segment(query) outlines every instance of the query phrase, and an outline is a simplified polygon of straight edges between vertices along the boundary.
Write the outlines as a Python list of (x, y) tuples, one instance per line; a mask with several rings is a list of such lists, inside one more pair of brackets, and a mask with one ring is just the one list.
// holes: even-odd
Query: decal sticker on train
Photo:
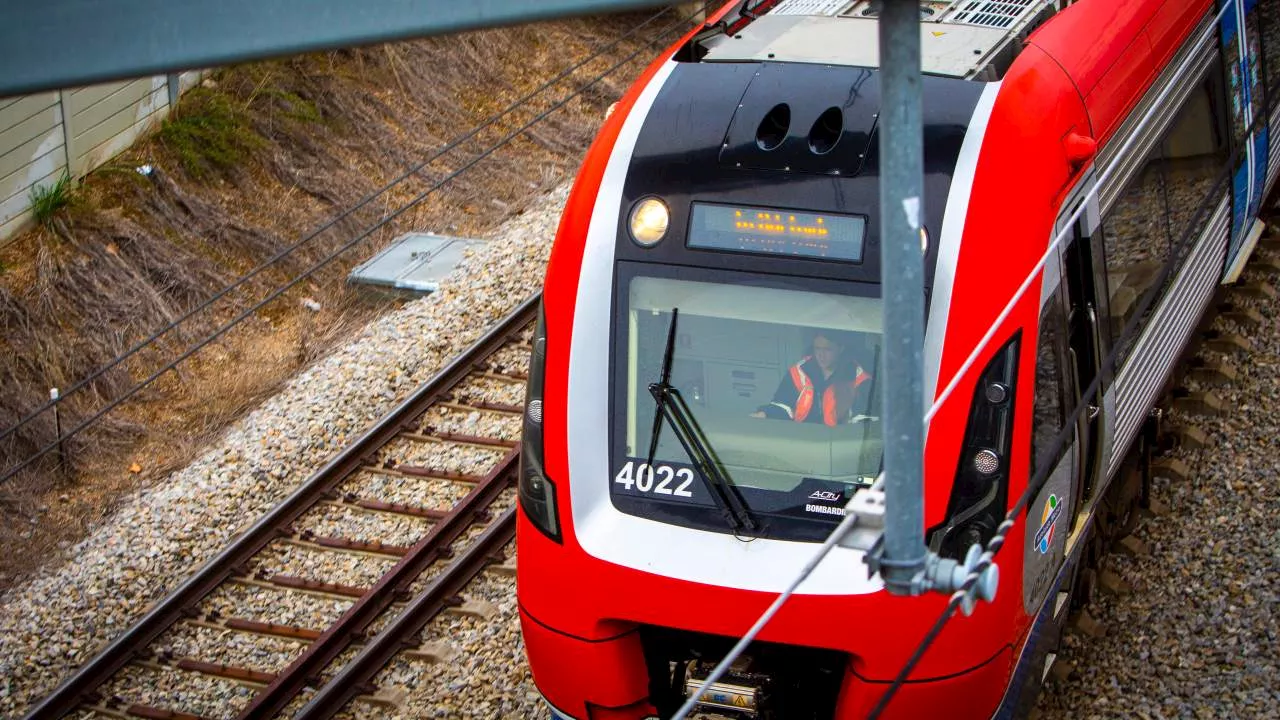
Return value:
[(1052, 546), (1056, 524), (1062, 512), (1062, 504), (1055, 494), (1050, 494), (1044, 506), (1041, 516), (1041, 523), (1035, 537), (1035, 549), (1042, 554), (1046, 554)]

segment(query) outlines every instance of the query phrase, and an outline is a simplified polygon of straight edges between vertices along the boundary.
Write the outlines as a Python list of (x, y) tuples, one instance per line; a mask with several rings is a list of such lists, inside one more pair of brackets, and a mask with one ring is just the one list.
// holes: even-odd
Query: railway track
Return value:
[[(206, 716), (200, 707), (186, 707), (184, 693), (147, 692), (145, 698), (132, 698), (117, 679), (132, 674), (177, 673), (241, 685), (244, 704), (233, 711), (236, 718), (268, 718), (288, 708), (307, 718), (330, 717), (357, 695), (376, 703), (395, 701), (369, 682), (375, 673), (443, 610), (484, 615), (483, 608), (470, 608), (460, 594), (472, 578), (503, 556), (503, 549), (514, 537), (514, 491), (527, 360), (537, 296), (526, 301), (405, 401), (303, 483), (292, 495), (264, 516), (29, 712), (28, 718), (92, 717), (197, 719)], [(230, 633), (262, 649), (240, 650), (240, 657), (280, 657), (281, 647), (295, 651), (279, 670), (176, 651), (165, 637), (185, 630)], [(318, 568), (353, 568), (366, 582), (337, 581)], [(327, 614), (333, 619), (322, 626), (289, 620)], [(272, 607), (291, 606), (284, 618), (272, 616)], [(297, 607), (309, 599), (319, 608), (315, 613)], [(340, 671), (334, 661), (355, 657)]]

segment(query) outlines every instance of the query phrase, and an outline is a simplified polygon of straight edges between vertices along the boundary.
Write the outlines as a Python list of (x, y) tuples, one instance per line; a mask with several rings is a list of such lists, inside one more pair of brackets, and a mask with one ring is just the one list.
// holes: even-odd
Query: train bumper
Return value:
[[(945, 717), (951, 720), (970, 718), (977, 720), (988, 720), (999, 705), (1008, 679), (1008, 670), (1013, 650), (1006, 648), (983, 664), (960, 673), (943, 678), (906, 682), (892, 697), (880, 717), (885, 720)], [(847, 673), (836, 717), (842, 719), (867, 718), (891, 683), (885, 682), (872, 682)]]
[[(535, 683), (551, 709), (554, 720), (636, 720), (655, 717), (655, 708), (649, 702), (649, 689), (640, 631), (636, 630), (593, 640), (563, 633), (541, 622), (522, 607), (520, 613), (523, 635)], [(1008, 677), (1012, 651), (1007, 647), (980, 665), (944, 678), (908, 682), (900, 688), (880, 717), (912, 719), (944, 716), (956, 720), (987, 720), (1000, 702)], [(848, 670), (844, 677), (834, 718), (845, 720), (867, 717), (890, 684), (883, 681), (870, 681)]]
[(552, 717), (576, 720), (634, 720), (654, 716), (654, 709), (648, 702), (648, 680), (638, 631), (634, 630), (616, 636), (597, 639), (581, 638), (562, 633), (540, 622), (521, 607), (520, 616), (524, 641), (535, 683), (552, 710)]

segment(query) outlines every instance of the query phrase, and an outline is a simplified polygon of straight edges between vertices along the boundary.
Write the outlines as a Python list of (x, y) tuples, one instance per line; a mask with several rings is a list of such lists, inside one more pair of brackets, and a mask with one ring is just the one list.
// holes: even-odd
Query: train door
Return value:
[(1091, 231), (1097, 227), (1096, 201), (1092, 228), (1086, 229), (1084, 217), (1077, 223), (1063, 256), (1068, 320), (1069, 357), (1073, 388), (1073, 406), (1084, 405), (1086, 409), (1078, 415), (1077, 428), (1079, 439), (1079, 499), (1081, 504), (1091, 498), (1103, 470), (1104, 423), (1109, 414), (1103, 411), (1106, 386), (1102, 372), (1102, 362), (1106, 355), (1099, 317), (1107, 317), (1099, 308), (1099, 301), (1105, 302), (1105, 290), (1100, 294), (1095, 262), (1102, 252), (1094, 247), (1101, 234)]
[(1044, 484), (1027, 507), (1024, 545), (1023, 588), (1024, 609), (1030, 617), (1036, 617), (1052, 588), (1065, 556), (1066, 541), (1079, 505), (1076, 499), (1078, 495), (1079, 442), (1077, 428), (1065, 428), (1074, 394), (1069, 346), (1069, 328), (1060, 250), (1049, 257), (1044, 268), (1036, 348), (1030, 483), (1043, 479)]
[(1221, 17), (1219, 38), (1227, 84), (1233, 145), (1237, 149), (1232, 174), (1232, 212), (1230, 238), (1224, 275), (1231, 282), (1238, 274), (1240, 261), (1249, 254), (1263, 227), (1256, 220), (1266, 182), (1268, 158), (1268, 127), (1265, 117), (1259, 13), (1256, 0), (1219, 0), (1219, 8), (1228, 4), (1232, 5)]
[(1065, 205), (1063, 214), (1056, 226), (1056, 232), (1062, 233), (1071, 219), (1083, 207), (1067, 232), (1062, 244), (1063, 301), (1067, 317), (1067, 378), (1069, 385), (1068, 418), (1077, 407), (1083, 405), (1084, 409), (1076, 415), (1076, 475), (1073, 515), (1091, 498), (1105, 472), (1106, 442), (1109, 436), (1105, 424), (1113, 414), (1107, 410), (1110, 373), (1104, 373), (1103, 362), (1109, 351), (1109, 329), (1103, 324), (1109, 316), (1106, 269), (1097, 194), (1089, 192), (1094, 188), (1093, 178), (1089, 177), (1081, 183)]

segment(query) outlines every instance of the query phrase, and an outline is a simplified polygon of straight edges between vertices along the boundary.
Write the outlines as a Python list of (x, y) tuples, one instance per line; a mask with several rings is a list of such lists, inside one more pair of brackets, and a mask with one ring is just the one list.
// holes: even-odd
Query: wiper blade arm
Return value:
[[(674, 352), (676, 332), (678, 320), (678, 308), (673, 307), (666, 346), (664, 354), (659, 386), (667, 388), (671, 388), (669, 381)], [(662, 410), (664, 401), (655, 395), (655, 400), (658, 405), (659, 412), (655, 413), (651, 434), (651, 442), (647, 462), (651, 467), (658, 447), (664, 413)], [(650, 384), (650, 392), (653, 393), (654, 384)]]
[(685, 451), (711, 487), (713, 500), (724, 514), (731, 527), (738, 530), (756, 531), (759, 527), (748, 507), (678, 389), (671, 385), (669, 381), (674, 352), (676, 330), (678, 319), (678, 308), (673, 308), (671, 321), (660, 380), (647, 386), (659, 410), (655, 415), (648, 462), (651, 467), (657, 447), (663, 419), (668, 421)]
[(759, 526), (724, 466), (709, 443), (678, 389), (663, 383), (651, 383), (649, 388), (657, 403), (662, 417), (666, 418), (675, 432), (678, 439), (698, 470), (711, 486), (713, 498), (735, 529), (758, 530)]

